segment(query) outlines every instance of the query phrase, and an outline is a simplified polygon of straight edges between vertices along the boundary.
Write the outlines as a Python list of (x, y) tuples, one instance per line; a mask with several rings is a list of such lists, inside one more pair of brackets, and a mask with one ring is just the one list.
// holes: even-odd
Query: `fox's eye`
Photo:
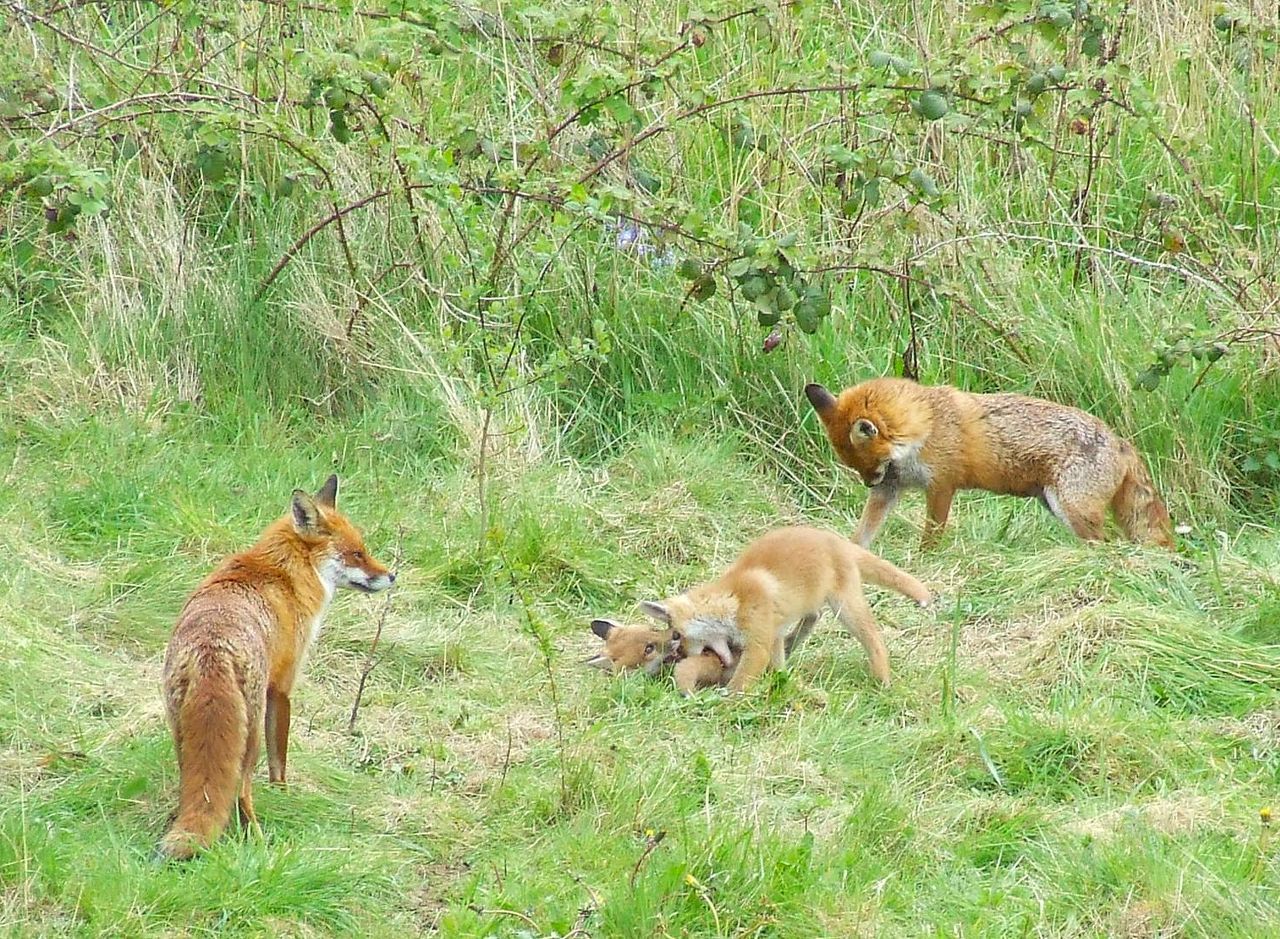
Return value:
[(360, 561), (364, 560), (365, 556), (363, 551), (357, 550), (352, 553), (352, 558), (356, 561)]
[(655, 651), (655, 647), (653, 643), (648, 643), (645, 648), (645, 655), (651, 654)]

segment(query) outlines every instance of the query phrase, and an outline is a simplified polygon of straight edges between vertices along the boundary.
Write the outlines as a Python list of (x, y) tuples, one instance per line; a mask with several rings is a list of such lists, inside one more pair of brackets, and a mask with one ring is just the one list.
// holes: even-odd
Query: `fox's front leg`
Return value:
[(860, 547), (868, 548), (899, 498), (899, 490), (894, 487), (872, 487), (854, 539)]
[(928, 489), (926, 493), (926, 518), (923, 529), (922, 542), (922, 547), (930, 547), (936, 543), (947, 522), (954, 495), (955, 490), (949, 487), (935, 486)]
[(734, 693), (740, 693), (757, 680), (769, 664), (773, 656), (773, 642), (754, 637), (749, 640), (729, 683), (729, 690)]
[(268, 688), (265, 716), (265, 727), (267, 744), (270, 783), (283, 785), (286, 781), (286, 766), (291, 704), (289, 696), (278, 690)]

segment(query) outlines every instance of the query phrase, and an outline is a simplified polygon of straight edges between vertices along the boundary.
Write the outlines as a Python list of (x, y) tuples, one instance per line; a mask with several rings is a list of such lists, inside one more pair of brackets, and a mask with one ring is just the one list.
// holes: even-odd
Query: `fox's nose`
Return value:
[(395, 572), (388, 572), (388, 579), (390, 584), (394, 584), (397, 576)]

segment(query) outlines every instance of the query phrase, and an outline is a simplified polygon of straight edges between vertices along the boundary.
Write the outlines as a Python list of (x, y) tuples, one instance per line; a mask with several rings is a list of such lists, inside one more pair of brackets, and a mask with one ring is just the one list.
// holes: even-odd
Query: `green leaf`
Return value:
[(755, 131), (750, 122), (743, 118), (736, 121), (731, 130), (731, 139), (734, 145), (743, 149), (750, 149), (755, 147), (757, 139)]
[(1101, 46), (1102, 32), (1100, 28), (1095, 28), (1086, 33), (1081, 44), (1081, 50), (1082, 54), (1088, 57), (1096, 59), (1100, 57), (1101, 53)]
[(703, 274), (694, 281), (690, 290), (690, 294), (695, 300), (704, 301), (715, 295), (717, 287), (716, 278), (710, 274)]
[(24, 238), (18, 240), (11, 245), (12, 255), (15, 266), (19, 269), (25, 268), (31, 263), (35, 256), (36, 252), (35, 246), (31, 241)]
[(636, 118), (636, 112), (623, 95), (615, 95), (602, 103), (604, 108), (619, 124), (628, 124)]
[(1153, 392), (1158, 386), (1162, 376), (1154, 369), (1149, 368), (1145, 370), (1136, 377), (1135, 382), (1135, 386), (1139, 389), (1146, 392)]
[(784, 312), (791, 309), (796, 303), (796, 298), (794, 292), (784, 284), (778, 287), (775, 294), (774, 303), (777, 310)]
[(821, 320), (812, 304), (802, 303), (795, 307), (794, 316), (797, 325), (805, 334), (812, 334), (816, 332)]
[(875, 209), (880, 205), (882, 196), (880, 178), (871, 178), (864, 185), (862, 189), (862, 193), (865, 204), (870, 209)]
[(937, 90), (929, 90), (921, 94), (914, 104), (915, 109), (921, 116), (930, 121), (936, 121), (945, 116), (949, 109), (946, 96)]
[(937, 197), (940, 191), (932, 178), (921, 167), (915, 167), (910, 172), (908, 177), (911, 183), (924, 195), (929, 198)]
[(637, 167), (632, 169), (632, 174), (638, 186), (647, 193), (651, 195), (657, 194), (662, 189), (662, 181), (657, 177), (642, 168)]
[(765, 277), (758, 275), (745, 278), (740, 287), (743, 296), (746, 300), (754, 302), (764, 295), (769, 291), (770, 287), (769, 281)]
[(685, 257), (676, 265), (676, 272), (682, 279), (691, 280), (695, 280), (701, 276), (702, 272), (702, 265), (697, 259), (690, 257)]

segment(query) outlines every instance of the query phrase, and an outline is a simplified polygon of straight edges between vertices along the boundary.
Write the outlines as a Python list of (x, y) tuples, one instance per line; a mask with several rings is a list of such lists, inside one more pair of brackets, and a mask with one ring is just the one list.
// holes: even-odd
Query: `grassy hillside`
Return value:
[[(1280, 386), (1276, 374), (1280, 78), (1275, 7), (1125, 0), (594, 7), (426, 3), (0, 3), (0, 553), (0, 924), (15, 935), (328, 934), (486, 936), (1267, 936), (1280, 920), (1280, 859), (1263, 810), (1280, 804)], [(871, 589), (896, 678), (887, 692), (872, 686), (860, 647), (825, 620), (789, 669), (747, 700), (678, 697), (668, 683), (607, 677), (580, 664), (597, 644), (586, 624), (707, 577), (762, 530), (799, 519), (852, 531), (865, 491), (837, 467), (800, 389), (892, 372), (979, 390), (1021, 390), (1092, 409), (1141, 447), (1183, 531), (1177, 557), (1120, 543), (1080, 546), (1033, 503), (965, 493), (938, 550), (917, 548), (923, 500), (907, 497), (876, 547), (943, 595), (935, 611)], [(295, 697), (290, 789), (257, 789), (262, 839), (233, 833), (185, 867), (150, 861), (176, 800), (176, 768), (159, 698), (160, 659), (177, 610), (199, 577), (332, 471), (344, 477), (340, 500), (381, 560), (402, 559), (391, 595), (338, 601)], [(379, 620), (383, 631), (353, 733), (347, 723)]]

